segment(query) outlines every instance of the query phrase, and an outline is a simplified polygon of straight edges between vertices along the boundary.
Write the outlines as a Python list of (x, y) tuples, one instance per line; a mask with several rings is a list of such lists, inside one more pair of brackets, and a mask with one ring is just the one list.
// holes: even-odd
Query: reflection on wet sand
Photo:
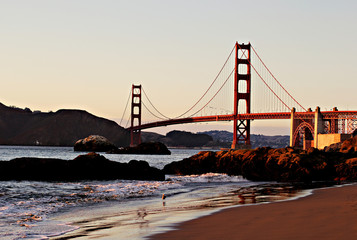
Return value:
[(286, 184), (267, 184), (248, 187), (243, 187), (219, 196), (203, 198), (193, 201), (190, 199), (177, 201), (168, 196), (165, 199), (159, 198), (156, 203), (151, 203), (145, 206), (135, 209), (116, 211), (115, 205), (112, 205), (109, 211), (104, 214), (97, 214), (94, 216), (85, 215), (81, 218), (73, 220), (71, 224), (79, 229), (53, 239), (59, 240), (80, 238), (81, 237), (100, 238), (113, 237), (113, 234), (124, 239), (142, 239), (145, 235), (149, 235), (167, 230), (168, 228), (158, 228), (160, 227), (191, 219), (199, 216), (206, 211), (207, 212), (221, 208), (231, 206), (235, 206), (287, 200), (287, 199), (298, 196), (300, 190), (313, 188), (315, 186), (309, 185), (301, 185), (301, 186)]

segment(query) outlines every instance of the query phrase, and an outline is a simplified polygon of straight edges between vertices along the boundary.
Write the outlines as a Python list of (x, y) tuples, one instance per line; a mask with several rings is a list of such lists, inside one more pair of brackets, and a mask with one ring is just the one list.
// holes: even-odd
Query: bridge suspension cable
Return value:
[[(265, 68), (273, 78), (279, 85), (288, 95), (290, 98), (304, 110), (307, 111), (291, 94), (287, 91), (277, 79), (274, 75), (266, 65), (261, 58), (253, 46), (251, 44), (251, 47), (253, 51), (256, 55)], [(256, 71), (254, 67), (252, 66), (254, 69)]]
[[(195, 104), (194, 104), (186, 111), (180, 115), (174, 118), (180, 118), (189, 112), (195, 107), (196, 107), (199, 102), (205, 97), (208, 92), (212, 87), (217, 80), (220, 75), (225, 67), (231, 56), (235, 48), (236, 47), (233, 47), (230, 53), (225, 62), (216, 76), (214, 80), (210, 85), (208, 88), (201, 97), (197, 100)], [(192, 115), (194, 115), (198, 112), (202, 110), (204, 107), (202, 108), (194, 114)], [(217, 94), (216, 92), (215, 97)], [(227, 81), (226, 79), (225, 83)], [(222, 88), (221, 86), (220, 90)], [(211, 98), (210, 102), (212, 100)], [(206, 103), (205, 107), (207, 105)]]
[[(292, 107), (289, 106), (282, 98), (281, 93), (279, 97), (279, 95), (276, 90), (273, 89), (273, 86), (270, 86), (262, 75), (252, 63), (252, 62), (248, 60), (248, 56), (245, 53), (244, 49), (243, 49), (238, 45), (244, 56), (248, 61), (250, 65), (253, 69), (254, 71), (264, 84), (270, 91), (277, 100), (284, 106), (291, 111)], [(275, 77), (267, 67), (260, 57), (259, 56), (255, 50), (254, 52), (259, 60), (263, 65), (264, 67), (273, 78), (275, 81), (281, 87), (277, 90), (282, 89), (289, 97), (291, 99), (296, 103), (303, 109), (306, 111), (306, 109), (299, 104), (291, 95), (281, 84)], [(274, 99), (269, 99), (270, 105), (272, 101), (273, 103), (274, 105)]]
[(145, 101), (141, 101), (142, 104), (147, 111), (153, 116), (159, 119), (163, 120), (167, 120), (167, 118), (164, 118), (160, 117), (155, 114), (148, 108), (144, 102)]
[(152, 103), (148, 96), (147, 95), (143, 87), (142, 86), (142, 90), (144, 94), (151, 106), (155, 109), (157, 113), (163, 117), (163, 118), (157, 116), (150, 111), (146, 106), (147, 105), (144, 105), (151, 114), (156, 117), (160, 119), (166, 120), (164, 119), (170, 119), (170, 118), (161, 113)]
[[(235, 61), (233, 55), (235, 49), (235, 45), (230, 52), (227, 58), (212, 82), (202, 95), (198, 99), (188, 110), (173, 118), (167, 116), (157, 109), (144, 89), (142, 87), (142, 91), (145, 98), (141, 100), (145, 112), (156, 118), (162, 120), (170, 120), (188, 117), (201, 116), (224, 115), (233, 114), (233, 98), (233, 90), (232, 92), (234, 82), (233, 73), (235, 69)], [(286, 109), (290, 111), (294, 105), (298, 105), (300, 109), (306, 110), (281, 84), (262, 60), (256, 50), (252, 47), (255, 59), (258, 61), (253, 64), (254, 60), (248, 60), (249, 64), (254, 71), (254, 72), (261, 81), (253, 81), (253, 84), (260, 84), (261, 87), (254, 87), (254, 91), (258, 91), (255, 89), (260, 89), (260, 94), (254, 94), (256, 103), (259, 108), (261, 113), (274, 112), (286, 112)], [(239, 94), (245, 94), (244, 89), (248, 88), (244, 81), (239, 81)], [(241, 52), (239, 54), (241, 60), (243, 56), (248, 59), (247, 52), (238, 45)], [(244, 64), (238, 65), (238, 67), (244, 75)], [(244, 105), (240, 106), (238, 114), (244, 113)], [(127, 107), (126, 105), (124, 112), (126, 111)], [(120, 122), (122, 122), (123, 116)]]
[(234, 68), (226, 79), (225, 81), (219, 89), (206, 104), (200, 109), (188, 117), (191, 117), (195, 115), (202, 110), (214, 99), (224, 86), (232, 75), (234, 71)]
[[(280, 102), (290, 110), (292, 109), (278, 96), (275, 92), (267, 83), (263, 78), (260, 73), (259, 73), (251, 62), (251, 61), (248, 60), (251, 67), (252, 67), (259, 77), (268, 88), (280, 101)], [(248, 59), (248, 58), (243, 50), (239, 45), (238, 46), (242, 51), (245, 57)]]
[[(123, 112), (119, 125), (121, 125), (121, 124), (123, 120), (128, 106), (132, 92), (132, 90), (130, 90), (129, 95), (127, 100), (126, 105)], [(128, 123), (127, 124), (128, 126)]]
[[(142, 100), (142, 102), (143, 106), (148, 113), (152, 116), (158, 119), (163, 120), (167, 120), (181, 118), (186, 115), (186, 117), (191, 117), (195, 115), (201, 111), (211, 103), (213, 99), (214, 99), (224, 86), (232, 75), (231, 69), (229, 69), (229, 75), (224, 81), (217, 92), (209, 99), (209, 101), (204, 104), (200, 109), (189, 116), (187, 114), (191, 111), (196, 107), (198, 106), (198, 105), (207, 95), (218, 80), (222, 74), (228, 74), (228, 72), (226, 73), (227, 64), (231, 62), (230, 61), (232, 54), (235, 48), (233, 47), (223, 65), (214, 79), (210, 85), (200, 98), (186, 111), (183, 113), (173, 118), (168, 117), (157, 109), (148, 96), (148, 95), (142, 86), (142, 91), (144, 94), (146, 100), (147, 98), (147, 101)], [(144, 103), (146, 102), (147, 104)]]

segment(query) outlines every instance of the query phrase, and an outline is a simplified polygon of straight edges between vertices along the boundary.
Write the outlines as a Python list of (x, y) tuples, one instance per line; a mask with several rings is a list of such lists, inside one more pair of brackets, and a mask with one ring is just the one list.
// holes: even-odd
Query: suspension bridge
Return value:
[[(307, 148), (312, 146), (317, 147), (340, 141), (350, 136), (357, 127), (357, 111), (338, 111), (337, 107), (330, 111), (320, 111), (319, 106), (313, 111), (302, 106), (272, 73), (251, 44), (239, 44), (237, 41), (218, 73), (205, 91), (191, 107), (181, 114), (173, 117), (166, 116), (156, 108), (141, 85), (133, 85), (123, 114), (122, 120), (124, 119), (131, 98), (131, 109), (126, 128), (131, 132), (131, 145), (135, 146), (141, 142), (141, 130), (157, 127), (180, 124), (205, 122), (228, 121), (233, 122), (233, 136), (232, 149), (250, 148), (251, 120), (272, 119), (291, 119), (290, 144), (293, 147)], [(142, 121), (145, 117), (146, 122)]]

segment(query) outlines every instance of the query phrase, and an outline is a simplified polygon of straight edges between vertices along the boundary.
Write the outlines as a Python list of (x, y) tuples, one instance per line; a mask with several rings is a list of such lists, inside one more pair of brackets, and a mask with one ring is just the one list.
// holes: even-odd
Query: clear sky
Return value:
[[(121, 117), (132, 83), (142, 84), (157, 107), (168, 115), (176, 115), (185, 111), (205, 90), (211, 82), (236, 41), (251, 42), (275, 75), (306, 108), (320, 106), (322, 110), (328, 110), (335, 106), (340, 109), (357, 110), (356, 91), (357, 69), (356, 64), (357, 44), (357, 1), (304, 0), (296, 1), (243, 1), (211, 0), (179, 1), (159, 0), (155, 1), (85, 0), (68, 1), (46, 0), (0, 0), (0, 77), (1, 81), (0, 100), (3, 104), (44, 111), (55, 111), (59, 109), (84, 109), (98, 116), (115, 120)], [(256, 120), (253, 125), (253, 133), (277, 134), (277, 129), (284, 128), (281, 133), (288, 133), (288, 124), (283, 126), (270, 121), (255, 124)], [(207, 125), (194, 125), (190, 127), (176, 127), (196, 131), (204, 129)], [(165, 128), (162, 132), (173, 129)]]

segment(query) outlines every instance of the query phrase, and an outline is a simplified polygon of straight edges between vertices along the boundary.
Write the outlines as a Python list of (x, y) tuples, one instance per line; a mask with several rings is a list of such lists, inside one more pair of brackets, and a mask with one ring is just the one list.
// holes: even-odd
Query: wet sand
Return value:
[(341, 239), (348, 240), (357, 239), (357, 184), (352, 185), (332, 188), (315, 190), (313, 194), (296, 200), (231, 208), (220, 211), (211, 215), (188, 221), (178, 225), (176, 230), (171, 231), (151, 236), (150, 239), (156, 240), (171, 239), (169, 240), (182, 239), (188, 240), (193, 239), (197, 240), (204, 239), (229, 239), (250, 240), (287, 239), (291, 240), (312, 239), (319, 239), (330, 240)]
[(222, 189), (206, 188), (200, 189), (194, 192), (190, 191), (167, 197), (165, 200), (153, 198), (142, 199), (139, 201), (132, 201), (128, 198), (127, 201), (112, 201), (79, 207), (52, 215), (51, 220), (66, 224), (74, 230), (58, 236), (54, 236), (50, 239), (56, 240), (81, 239), (133, 239), (137, 240), (146, 239), (145, 236), (172, 230), (174, 225), (192, 219), (211, 214), (218, 211), (223, 208), (245, 204), (254, 204), (264, 202), (269, 202), (289, 199), (301, 195), (300, 188), (289, 184), (264, 184), (241, 186), (234, 184), (223, 190)]

